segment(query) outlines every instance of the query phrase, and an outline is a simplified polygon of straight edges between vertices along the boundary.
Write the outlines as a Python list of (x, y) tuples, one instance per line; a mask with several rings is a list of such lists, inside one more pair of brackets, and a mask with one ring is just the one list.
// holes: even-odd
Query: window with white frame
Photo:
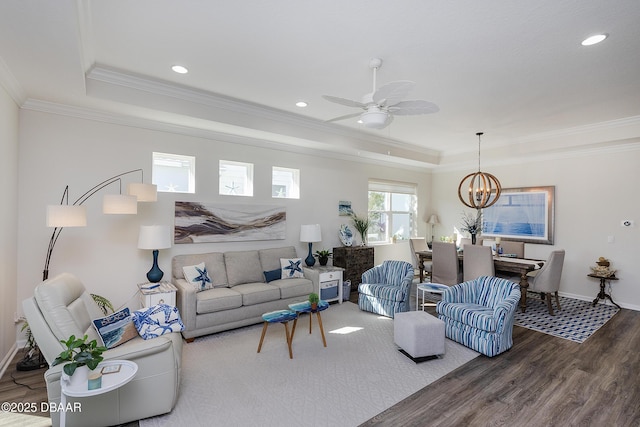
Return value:
[(272, 169), (272, 198), (281, 198), (300, 199), (300, 173), (299, 169), (294, 169), (274, 166)]
[(152, 152), (152, 183), (157, 185), (157, 191), (162, 192), (195, 193), (195, 157), (168, 153)]
[(224, 160), (219, 160), (219, 195), (245, 196), (253, 196), (253, 164), (247, 163)]
[(394, 235), (397, 240), (406, 240), (413, 236), (416, 227), (417, 205), (416, 185), (410, 183), (370, 180), (368, 196), (368, 213), (371, 224), (368, 233), (368, 240), (372, 243), (383, 243), (392, 241)]

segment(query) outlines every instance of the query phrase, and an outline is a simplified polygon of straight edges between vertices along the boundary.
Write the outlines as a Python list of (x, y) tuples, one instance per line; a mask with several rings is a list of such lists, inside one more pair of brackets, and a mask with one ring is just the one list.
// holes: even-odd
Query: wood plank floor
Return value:
[[(602, 328), (581, 345), (576, 343), (519, 327), (514, 327), (514, 348), (494, 358), (480, 356), (363, 424), (367, 426), (613, 426), (640, 426), (640, 312), (622, 309)], [(27, 372), (15, 372), (15, 365), (20, 358), (20, 353), (0, 381), (0, 402), (46, 402), (46, 390), (43, 379), (44, 369)], [(22, 425), (47, 425), (48, 415), (40, 413), (40, 418), (33, 418)], [(0, 425), (14, 425), (6, 414), (0, 414)], [(357, 301), (352, 292), (351, 299)], [(136, 426), (137, 422), (126, 426)]]
[(508, 351), (493, 358), (480, 356), (366, 422), (363, 426), (571, 426), (640, 426), (640, 312), (622, 309), (599, 330), (582, 344), (573, 342), (516, 326), (514, 330), (514, 346)]

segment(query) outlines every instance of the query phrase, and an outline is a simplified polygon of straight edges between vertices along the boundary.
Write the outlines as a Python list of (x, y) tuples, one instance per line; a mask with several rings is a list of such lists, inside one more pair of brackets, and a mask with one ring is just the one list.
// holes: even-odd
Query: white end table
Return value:
[(86, 375), (74, 375), (70, 377), (63, 373), (61, 380), (61, 397), (60, 426), (65, 427), (66, 421), (66, 405), (67, 407), (66, 397), (87, 397), (99, 395), (116, 389), (126, 384), (131, 381), (137, 372), (138, 368), (137, 363), (127, 360), (112, 360), (101, 362), (95, 370), (100, 371), (104, 367), (116, 367), (120, 365), (119, 371), (102, 375), (102, 385), (100, 389), (88, 390), (88, 381)]
[[(431, 293), (443, 295), (442, 294), (445, 290), (449, 288), (449, 286), (441, 284), (435, 283), (422, 283), (417, 285), (416, 294), (416, 311), (419, 307), (419, 292), (422, 291), (422, 299), (424, 303), (425, 297), (425, 293)], [(424, 310), (424, 304), (423, 306), (423, 312)]]

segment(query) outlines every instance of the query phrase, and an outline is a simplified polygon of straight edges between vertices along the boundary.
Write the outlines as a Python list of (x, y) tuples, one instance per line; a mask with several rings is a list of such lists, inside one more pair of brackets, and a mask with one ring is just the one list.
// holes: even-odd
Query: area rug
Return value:
[(140, 420), (140, 427), (173, 426), (274, 426), (291, 425), (314, 426), (357, 426), (474, 358), (479, 353), (446, 339), (446, 354), (441, 358), (417, 364), (399, 352), (393, 341), (393, 320), (361, 311), (355, 303), (333, 304), (321, 314), (328, 346), (324, 348), (315, 316), (311, 335), (308, 315), (303, 315), (298, 323), (293, 342), (293, 359), (289, 359), (283, 325), (277, 324), (269, 325), (261, 351), (256, 353), (263, 325), (257, 325), (199, 338), (183, 347), (182, 376), (179, 399), (171, 414)]
[(555, 297), (553, 300), (554, 316), (550, 315), (545, 301), (541, 300), (538, 294), (531, 294), (527, 295), (527, 306), (525, 314), (518, 309), (515, 316), (515, 325), (527, 328), (576, 342), (582, 343), (601, 327), (618, 312), (617, 308), (611, 305), (599, 304), (593, 307), (592, 302), (559, 296), (562, 310), (557, 310), (555, 304)]

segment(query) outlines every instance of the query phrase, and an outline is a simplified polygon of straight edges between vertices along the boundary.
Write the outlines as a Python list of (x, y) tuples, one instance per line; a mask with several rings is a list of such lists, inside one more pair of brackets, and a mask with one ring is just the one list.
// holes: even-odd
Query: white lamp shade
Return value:
[(429, 217), (428, 223), (434, 225), (439, 224), (439, 220), (437, 215), (433, 214)]
[(140, 249), (154, 250), (170, 248), (171, 244), (170, 227), (165, 225), (151, 225), (147, 226), (141, 226), (139, 234), (138, 247)]
[(137, 197), (135, 196), (122, 195), (118, 194), (108, 194), (104, 195), (103, 202), (103, 214), (137, 214)]
[(322, 241), (321, 232), (321, 228), (319, 224), (311, 224), (309, 225), (301, 225), (300, 238), (300, 242), (318, 242)]
[(129, 183), (127, 189), (127, 194), (131, 196), (136, 196), (138, 202), (157, 202), (157, 185), (153, 184), (137, 183)]
[(47, 227), (82, 227), (87, 225), (87, 218), (85, 206), (77, 205), (47, 205), (46, 222)]

